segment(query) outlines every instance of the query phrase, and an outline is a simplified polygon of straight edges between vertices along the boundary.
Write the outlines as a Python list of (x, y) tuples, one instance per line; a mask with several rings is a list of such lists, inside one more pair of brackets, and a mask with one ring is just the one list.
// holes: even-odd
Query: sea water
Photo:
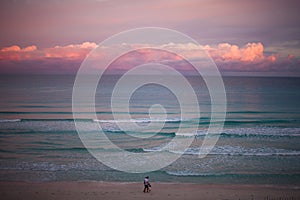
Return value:
[[(109, 139), (124, 150), (134, 153), (145, 153), (159, 151), (175, 137), (194, 137), (194, 142), (187, 148), (182, 151), (169, 151), (174, 154), (183, 154), (179, 159), (167, 166), (154, 172), (135, 174), (117, 171), (103, 164), (96, 159), (86, 150), (79, 137), (75, 127), (72, 112), (72, 93), (75, 76), (71, 75), (1, 75), (0, 82), (0, 181), (80, 181), (84, 180), (99, 181), (141, 181), (145, 175), (150, 175), (151, 181), (172, 182), (213, 183), (280, 184), (300, 185), (300, 78), (266, 77), (223, 77), (226, 90), (227, 102), (227, 111), (224, 127), (217, 143), (207, 156), (199, 158), (199, 152), (210, 122), (211, 110), (211, 99), (204, 81), (197, 77), (191, 76), (187, 77), (198, 97), (200, 109), (200, 116), (198, 120), (180, 117), (180, 104), (173, 93), (166, 88), (155, 84), (148, 84), (136, 90), (129, 102), (130, 119), (119, 122), (124, 124), (133, 122), (141, 126), (146, 126), (151, 122), (165, 122), (162, 130), (148, 138), (135, 137), (118, 126), (110, 108), (111, 95), (115, 83), (120, 77), (116, 75), (108, 75), (100, 80), (95, 97), (97, 118), (89, 118), (90, 113), (82, 111), (79, 115), (78, 121), (85, 126), (87, 130), (99, 124)], [(149, 108), (156, 103), (163, 106), (167, 113), (167, 118), (149, 118)], [(180, 124), (188, 125), (194, 125), (197, 120), (198, 130), (192, 133), (187, 131), (183, 134), (179, 135), (177, 131)], [(123, 109), (121, 104), (118, 115), (122, 115)], [(141, 132), (130, 130), (136, 134), (146, 134)], [(216, 134), (209, 137), (217, 137)]]

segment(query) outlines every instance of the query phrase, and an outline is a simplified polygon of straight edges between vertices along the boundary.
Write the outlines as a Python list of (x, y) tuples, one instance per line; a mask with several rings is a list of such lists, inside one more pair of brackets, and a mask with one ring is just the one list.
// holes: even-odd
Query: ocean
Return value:
[[(181, 152), (173, 151), (168, 153), (183, 154), (178, 160), (159, 170), (147, 173), (129, 173), (115, 170), (101, 163), (90, 154), (81, 142), (74, 123), (72, 111), (72, 93), (75, 75), (0, 75), (0, 181), (19, 181), (38, 182), (61, 181), (97, 181), (142, 182), (145, 175), (149, 175), (152, 182), (176, 182), (242, 184), (275, 184), (300, 185), (300, 78), (268, 77), (243, 77), (227, 76), (223, 77), (227, 98), (227, 111), (224, 127), (217, 143), (207, 156), (199, 158), (198, 153), (210, 122), (210, 97), (205, 84), (199, 77), (187, 76), (198, 97), (201, 112), (197, 132), (180, 135), (181, 138), (194, 137), (194, 141), (188, 148)], [(128, 135), (118, 127), (110, 109), (110, 97), (114, 84), (119, 77), (118, 75), (106, 75), (100, 82), (95, 96), (97, 119), (89, 118), (90, 114), (84, 111), (77, 114), (77, 120), (88, 129), (98, 124), (113, 143), (129, 152), (138, 153), (145, 153), (160, 151), (176, 136), (179, 125), (184, 124), (186, 128), (194, 123), (194, 119), (182, 119), (179, 114), (179, 103), (173, 93), (166, 88), (152, 83), (139, 88), (132, 96), (129, 103), (131, 119), (122, 123), (134, 122), (141, 126), (145, 126), (151, 122), (148, 111), (152, 104), (160, 104), (166, 108), (167, 118), (163, 119), (164, 125), (160, 132), (150, 137), (144, 138)], [(163, 120), (157, 117), (156, 122)], [(139, 131), (131, 131), (138, 135)], [(123, 112), (120, 107), (119, 115)]]

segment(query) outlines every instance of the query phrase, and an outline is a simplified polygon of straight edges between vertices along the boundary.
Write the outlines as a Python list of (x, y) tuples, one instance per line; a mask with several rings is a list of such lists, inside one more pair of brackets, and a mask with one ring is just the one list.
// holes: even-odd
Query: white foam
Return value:
[[(286, 149), (268, 148), (270, 147), (260, 148), (247, 148), (240, 146), (234, 146), (227, 145), (223, 146), (215, 146), (209, 153), (209, 155), (218, 155), (239, 156), (298, 156), (300, 155), (300, 151)], [(179, 154), (194, 155), (198, 155), (203, 153), (201, 152), (207, 152), (205, 148), (197, 147), (191, 147), (181, 151), (179, 150), (172, 150), (172, 148), (166, 148), (164, 144), (160, 146), (154, 147), (153, 148), (145, 149), (143, 150), (148, 152), (155, 151), (164, 151), (162, 150), (168, 151), (172, 153)]]
[(208, 134), (207, 131), (199, 130), (195, 132), (191, 133), (176, 133), (175, 132), (176, 136), (191, 137), (197, 137), (206, 136), (213, 137), (218, 136), (239, 137), (300, 137), (300, 128), (291, 128), (271, 127), (253, 127), (251, 128), (237, 128), (225, 129), (223, 133), (219, 134)]
[(22, 120), (20, 119), (0, 119), (0, 123), (11, 122), (19, 122)]
[(166, 171), (166, 173), (170, 175), (181, 176), (219, 176), (226, 175), (228, 174), (220, 173), (215, 173), (217, 174), (209, 173), (201, 173), (186, 171)]
[(160, 122), (179, 122), (184, 121), (183, 119), (179, 118), (165, 118), (167, 119), (161, 118), (136, 118), (134, 119), (121, 119), (107, 120), (93, 119), (94, 122), (107, 123), (143, 123)]

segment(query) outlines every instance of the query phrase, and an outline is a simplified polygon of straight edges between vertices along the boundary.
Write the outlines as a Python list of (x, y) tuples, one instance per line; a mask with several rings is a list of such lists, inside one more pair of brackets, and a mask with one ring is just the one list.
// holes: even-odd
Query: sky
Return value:
[[(55, 74), (76, 73), (81, 63), (92, 49), (99, 47), (99, 43), (111, 36), (120, 32), (135, 28), (148, 27), (159, 27), (173, 29), (188, 35), (199, 43), (209, 54), (223, 74), (238, 74), (281, 76), (300, 76), (300, 16), (299, 11), (300, 3), (296, 0), (181, 0), (160, 0), (154, 1), (142, 0), (11, 0), (1, 0), (0, 5), (0, 74)], [(197, 57), (197, 48), (191, 44), (178, 43), (174, 41), (168, 45), (186, 52), (192, 58)], [(173, 56), (166, 56), (161, 59), (171, 59)], [(144, 62), (150, 61), (143, 55), (140, 59), (145, 58)], [(116, 47), (109, 47), (112, 53)], [(129, 65), (124, 58), (124, 66)], [(185, 65), (177, 65), (182, 69)]]

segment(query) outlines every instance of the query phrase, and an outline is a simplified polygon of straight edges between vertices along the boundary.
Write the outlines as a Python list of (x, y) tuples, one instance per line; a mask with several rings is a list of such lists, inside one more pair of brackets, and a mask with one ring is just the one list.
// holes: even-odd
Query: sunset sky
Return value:
[[(53, 74), (76, 73), (85, 56), (102, 41), (112, 35), (129, 29), (143, 27), (160, 27), (173, 29), (181, 32), (193, 38), (208, 51), (222, 73), (281, 76), (300, 76), (300, 26), (299, 1), (283, 0), (227, 0), (162, 0), (156, 1), (140, 0), (10, 0), (2, 0), (0, 4), (0, 74)], [(194, 47), (189, 44), (178, 44), (174, 40), (173, 47), (180, 48), (184, 51), (189, 50), (192, 57), (197, 56), (197, 52), (193, 51)]]

